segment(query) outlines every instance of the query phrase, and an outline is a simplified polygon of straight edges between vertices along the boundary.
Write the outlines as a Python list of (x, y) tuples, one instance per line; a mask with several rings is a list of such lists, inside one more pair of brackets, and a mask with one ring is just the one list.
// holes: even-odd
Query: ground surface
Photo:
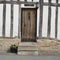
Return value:
[[(33, 43), (33, 42), (30, 43), (30, 42), (25, 42), (25, 43), (23, 43), (23, 45), (20, 46), (20, 44), (22, 44), (21, 40), (16, 38), (0, 38), (0, 52), (9, 52), (10, 51), (10, 46), (13, 44), (17, 45), (19, 49), (18, 50), (19, 52), (22, 52), (20, 50), (22, 50), (23, 49), (24, 52), (27, 49), (27, 52), (29, 48), (31, 49), (31, 51), (36, 48), (38, 51), (37, 51), (38, 53), (37, 55), (60, 55), (60, 40), (56, 40), (56, 39), (46, 39), (46, 38), (44, 38), (42, 39), (40, 38), (40, 39), (37, 39), (37, 42), (36, 43), (35, 42)], [(30, 47), (31, 45), (34, 46), (35, 48), (32, 47)], [(25, 45), (27, 45), (28, 46), (28, 48), (26, 48), (26, 46)], [(25, 55), (25, 52), (23, 53)], [(22, 47), (21, 49), (20, 47)], [(23, 45), (24, 45), (24, 46)], [(24, 46), (25, 46), (25, 47)], [(36, 52), (35, 52), (36, 53)], [(29, 55), (29, 54), (28, 54)], [(31, 55), (31, 54), (30, 54)]]
[(4, 54), (0, 54), (0, 60), (60, 60), (60, 56), (21, 56), (14, 54), (6, 54), (8, 55)]

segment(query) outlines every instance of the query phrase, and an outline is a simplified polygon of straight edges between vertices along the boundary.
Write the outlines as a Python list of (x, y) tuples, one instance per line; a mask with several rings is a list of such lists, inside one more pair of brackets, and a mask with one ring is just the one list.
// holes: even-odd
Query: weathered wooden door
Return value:
[(37, 19), (36, 15), (37, 17), (36, 10), (37, 9), (30, 9), (24, 8), (26, 9), (22, 9), (22, 17), (21, 24), (22, 22), (21, 30), (22, 28), (21, 33), (21, 41), (23, 42), (27, 41), (27, 42), (31, 41), (29, 42), (35, 42), (36, 40), (36, 24), (37, 26), (36, 22), (37, 24), (36, 19), (37, 21), (36, 17)]

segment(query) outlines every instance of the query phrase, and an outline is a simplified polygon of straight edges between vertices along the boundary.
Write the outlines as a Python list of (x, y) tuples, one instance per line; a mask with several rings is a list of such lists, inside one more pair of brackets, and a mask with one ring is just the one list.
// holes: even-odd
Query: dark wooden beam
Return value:
[(43, 0), (40, 0), (40, 16), (39, 27), (39, 37), (43, 36), (42, 35), (42, 28), (43, 16), (43, 7), (42, 3), (43, 5)]
[(22, 1), (24, 2), (20, 1), (0, 1), (0, 4), (5, 4), (3, 3), (7, 4), (5, 3), (10, 4), (36, 4), (38, 2), (28, 2)]
[[(20, 1), (19, 2), (17, 1), (0, 1), (0, 4), (5, 4), (3, 3), (8, 4), (37, 4), (35, 3), (41, 4), (38, 2), (32, 2), (34, 1), (30, 2), (28, 2), (22, 1), (24, 2)], [(46, 6), (56, 6), (57, 5), (59, 8), (60, 4), (59, 2), (58, 4), (56, 3), (50, 3), (50, 4), (47, 2), (43, 2), (43, 5)]]
[[(10, 31), (10, 37), (13, 37), (13, 4), (11, 4), (11, 20)], [(11, 0), (11, 1), (12, 1), (13, 0)]]
[(6, 17), (6, 4), (4, 2), (3, 7), (3, 23), (2, 34), (4, 38), (5, 36), (5, 29)]
[[(50, 37), (50, 33), (51, 27), (51, 6), (49, 6), (48, 9), (48, 26), (47, 37)], [(49, 5), (51, 2), (51, 0), (49, 0)]]
[[(58, 7), (56, 4), (56, 13), (55, 22), (55, 38), (57, 38), (57, 31), (58, 27), (57, 29), (58, 17)], [(58, 0), (56, 0), (56, 3), (57, 4), (58, 4)]]
[(56, 6), (60, 7), (60, 4), (58, 3), (59, 4), (55, 3), (50, 3), (50, 4), (45, 2), (45, 3), (42, 4), (45, 6), (55, 6), (56, 8)]
[(21, 4), (19, 4), (19, 10), (18, 21), (18, 38), (21, 38)]

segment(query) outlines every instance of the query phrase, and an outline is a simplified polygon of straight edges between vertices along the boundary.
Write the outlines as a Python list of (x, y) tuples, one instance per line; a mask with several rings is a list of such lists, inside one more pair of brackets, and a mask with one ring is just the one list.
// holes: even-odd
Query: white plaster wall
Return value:
[(56, 0), (51, 0), (52, 3), (56, 3)]
[(2, 24), (3, 20), (3, 16), (2, 18), (3, 14), (3, 4), (0, 4), (0, 36), (2, 36), (2, 28), (3, 22)]
[(43, 18), (42, 29), (42, 37), (47, 37), (47, 32), (48, 20), (48, 6), (43, 6)]
[(51, 38), (55, 38), (55, 19), (56, 11), (56, 7), (51, 7), (51, 31), (50, 36)]
[[(39, 2), (39, 0), (33, 0), (34, 3), (35, 2)], [(33, 1), (31, 0), (27, 0), (29, 2)], [(21, 1), (25, 1), (25, 0), (19, 0)]]
[(23, 1), (25, 0), (21, 0), (19, 1)]
[[(51, 0), (52, 3), (56, 3), (56, 0)], [(43, 0), (44, 2), (48, 2), (50, 0)], [(59, 0), (59, 1), (60, 1), (60, 0)]]
[(58, 0), (58, 3), (60, 3), (60, 0)]
[(58, 39), (60, 39), (60, 7), (58, 7), (58, 13), (59, 11), (58, 16)]
[(19, 10), (19, 6), (18, 5), (14, 5), (14, 9), (13, 16), (13, 37), (18, 37), (18, 20)]
[(35, 2), (39, 2), (39, 0), (32, 0)]
[(5, 29), (6, 27), (5, 31), (5, 35), (6, 37), (10, 37), (10, 30), (11, 18), (11, 12), (10, 8), (11, 10), (11, 5), (10, 4), (6, 4), (6, 20)]
[(48, 2), (48, 0), (43, 0), (43, 2)]
[(9, 1), (11, 0), (7, 0), (5, 1)]
[(37, 11), (37, 37), (39, 37), (39, 15), (40, 11), (38, 10), (41, 8), (38, 8)]

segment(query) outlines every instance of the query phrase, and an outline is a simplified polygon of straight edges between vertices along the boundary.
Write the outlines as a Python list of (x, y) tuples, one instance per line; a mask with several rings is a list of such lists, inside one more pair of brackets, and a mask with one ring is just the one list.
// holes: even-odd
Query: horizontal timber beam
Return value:
[(39, 2), (27, 2), (15, 1), (0, 1), (0, 4), (5, 4), (3, 3), (7, 4), (5, 3), (10, 4), (35, 4)]
[(56, 6), (60, 7), (60, 4), (58, 3), (59, 4), (53, 3), (48, 4), (50, 3), (43, 3), (44, 6)]
[[(0, 4), (41, 4), (38, 2), (30, 2), (18, 1), (0, 1)], [(56, 4), (58, 3), (51, 3), (43, 2), (42, 5), (47, 6), (56, 6), (60, 7), (60, 3)]]

